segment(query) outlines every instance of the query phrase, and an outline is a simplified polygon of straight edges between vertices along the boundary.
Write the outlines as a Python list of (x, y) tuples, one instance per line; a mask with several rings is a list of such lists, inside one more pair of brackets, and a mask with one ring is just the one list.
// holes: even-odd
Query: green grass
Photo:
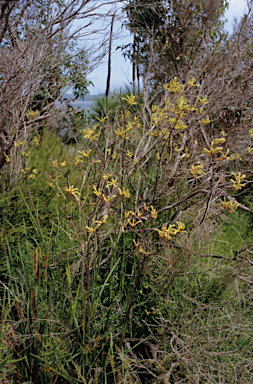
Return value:
[(212, 243), (210, 250), (211, 252), (223, 255), (227, 257), (231, 257), (234, 256), (235, 252), (244, 248), (248, 245), (253, 243), (253, 233), (252, 229), (253, 221), (253, 214), (243, 211), (239, 207), (235, 213), (227, 214), (226, 221), (227, 221), (221, 228), (218, 234), (213, 238)]
[[(37, 168), (36, 179), (29, 179), (29, 188), (33, 205), (29, 196), (24, 178), (10, 191), (3, 193), (0, 198), (1, 247), (0, 252), (2, 290), (0, 296), (2, 309), (0, 331), (0, 373), (10, 372), (16, 381), (31, 381), (35, 384), (93, 382), (101, 384), (110, 383), (161, 383), (165, 380), (163, 376), (175, 364), (170, 381), (183, 383), (194, 382), (198, 368), (209, 366), (213, 384), (219, 383), (219, 374), (230, 384), (237, 383), (244, 367), (253, 356), (252, 311), (250, 289), (238, 277), (243, 268), (244, 275), (251, 274), (250, 267), (237, 260), (230, 262), (236, 251), (253, 243), (252, 215), (240, 210), (221, 219), (220, 231), (207, 239), (209, 246), (202, 240), (202, 248), (208, 253), (223, 255), (223, 259), (193, 257), (190, 249), (198, 249), (199, 245), (193, 236), (192, 248), (186, 248), (191, 239), (185, 234), (177, 241), (171, 241), (164, 251), (158, 241), (153, 248), (155, 253), (145, 259), (133, 246), (133, 240), (137, 240), (138, 233), (125, 232), (119, 236), (109, 230), (104, 231), (100, 237), (88, 237), (83, 230), (87, 224), (86, 215), (90, 215), (93, 205), (84, 204), (81, 217), (74, 200), (65, 193), (66, 182), (80, 188), (82, 175), (77, 165), (72, 165), (76, 147), (65, 147), (58, 138), (51, 133), (45, 132), (38, 147), (32, 148), (29, 172)], [(58, 175), (51, 161), (56, 159), (58, 163), (67, 162), (57, 172), (62, 175), (58, 180), (58, 184), (67, 197), (61, 198), (59, 190), (49, 185), (48, 174)], [(89, 185), (82, 194), (91, 194), (90, 202), (95, 205), (98, 201)], [(252, 373), (250, 367), (244, 375), (246, 384), (251, 382)], [(159, 360), (155, 359), (150, 344), (159, 350)], [(87, 257), (92, 257), (92, 262), (87, 269)], [(114, 219), (113, 215), (107, 219), (111, 227)], [(91, 251), (82, 255), (82, 247)], [(90, 169), (97, 171), (98, 166), (93, 164)], [(171, 259), (169, 263), (158, 255)], [(203, 376), (199, 383), (206, 383)]]

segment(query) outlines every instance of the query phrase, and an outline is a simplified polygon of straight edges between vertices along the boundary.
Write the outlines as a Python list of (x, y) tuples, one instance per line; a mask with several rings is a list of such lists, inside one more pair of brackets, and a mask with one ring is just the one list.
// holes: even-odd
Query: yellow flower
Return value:
[(179, 111), (183, 111), (185, 110), (187, 111), (189, 107), (189, 104), (187, 104), (187, 101), (184, 95), (180, 95), (177, 101), (177, 107)]
[(115, 197), (117, 196), (115, 195), (114, 195), (110, 197), (111, 196), (107, 197), (103, 194), (102, 196), (104, 201), (107, 203), (108, 202)]
[(188, 127), (187, 126), (187, 125), (184, 124), (182, 120), (178, 120), (177, 123), (176, 123), (174, 128), (178, 130), (182, 130)]
[(124, 194), (124, 198), (130, 198), (131, 194), (130, 196), (130, 192), (127, 188), (127, 190), (125, 190)]
[[(253, 137), (253, 129), (251, 129), (250, 131), (249, 129), (250, 136)], [(14, 142), (14, 144), (15, 144), (15, 143)]]
[(172, 239), (171, 234), (171, 232), (169, 228), (167, 230), (167, 226), (168, 225), (164, 224), (161, 229), (162, 230), (156, 229), (155, 229), (159, 234), (159, 235), (162, 239), (167, 240), (167, 241)]
[(131, 196), (129, 191), (128, 189), (126, 190), (124, 186), (122, 190), (120, 189), (122, 188), (118, 188), (118, 189), (120, 196), (124, 196), (124, 198), (129, 198)]
[(28, 176), (30, 177), (28, 178), (34, 179), (36, 177), (34, 176), (36, 175), (32, 174)]
[(57, 167), (58, 165), (57, 164), (57, 160), (53, 160), (55, 161), (52, 161), (52, 165), (53, 167)]
[(5, 158), (6, 162), (10, 162), (11, 160), (9, 155), (8, 154)]
[(91, 151), (91, 149), (86, 152), (84, 150), (77, 152), (79, 153), (85, 157), (88, 158)]
[(199, 100), (202, 105), (203, 103), (203, 105), (208, 103), (206, 94), (202, 100), (198, 95), (197, 97)]
[(132, 157), (133, 153), (133, 151), (132, 153), (129, 149), (126, 154), (127, 157)]
[(226, 199), (223, 200), (225, 201), (220, 200), (220, 201), (217, 205), (223, 210), (227, 209), (227, 208), (229, 209), (229, 213), (231, 213), (235, 212), (239, 205), (235, 200), (231, 201), (226, 201)]
[(193, 112), (198, 110), (197, 107), (196, 109), (194, 105), (190, 105), (188, 109), (189, 111), (193, 111)]
[(122, 230), (122, 232), (125, 232), (125, 225), (126, 221), (122, 222), (124, 223), (120, 222), (120, 223)]
[(219, 152), (221, 153), (221, 155), (219, 158), (215, 158), (217, 159), (215, 160), (220, 162), (226, 159), (230, 159), (226, 156), (228, 156), (229, 150), (228, 148), (226, 154), (223, 154), (223, 152)]
[(130, 136), (128, 133), (131, 129), (131, 127), (128, 127), (124, 130), (122, 126), (121, 129), (115, 130), (115, 132), (117, 135), (118, 136), (124, 138), (126, 140), (128, 140)]
[(176, 221), (177, 227), (178, 225), (177, 231), (183, 233), (187, 233), (187, 231), (185, 231), (185, 224), (179, 221), (180, 222)]
[[(169, 87), (168, 88), (168, 84), (163, 84), (163, 87), (165, 91), (167, 91)], [(153, 111), (153, 106), (152, 109)], [(155, 105), (154, 107), (156, 107)], [(155, 108), (154, 109), (155, 111)]]
[(126, 98), (121, 98), (126, 101), (128, 101), (126, 102), (130, 105), (135, 105), (137, 104), (135, 100), (136, 98), (133, 94), (129, 95), (131, 96), (127, 95)]
[(191, 168), (191, 173), (194, 177), (196, 179), (199, 177), (197, 176), (202, 174), (205, 175), (204, 171), (203, 170), (203, 164), (201, 163), (198, 164), (200, 165), (192, 165)]
[(93, 186), (94, 192), (93, 192), (97, 197), (101, 196), (102, 192), (101, 191), (99, 187), (98, 190), (97, 190), (96, 186)]
[(136, 215), (141, 218), (142, 218), (142, 214), (140, 213), (139, 209), (138, 209), (135, 214)]
[(35, 174), (37, 174), (37, 169), (33, 169), (32, 173), (33, 172)]
[(80, 155), (79, 155), (77, 156), (76, 156), (74, 161), (76, 165), (80, 165), (78, 164), (83, 163), (83, 159), (82, 161)]
[(82, 133), (85, 139), (86, 137), (89, 141), (96, 140), (100, 137), (100, 131), (96, 134), (95, 134), (97, 126), (96, 125), (92, 128), (94, 129), (88, 129), (90, 128), (84, 129), (83, 128)]
[(234, 172), (230, 173), (235, 177), (235, 180), (232, 179), (230, 180), (233, 184), (233, 191), (236, 191), (241, 189), (247, 184), (242, 184), (243, 180), (245, 179), (246, 175), (240, 173), (242, 172), (239, 172), (237, 176)]
[(77, 200), (78, 200), (78, 195), (80, 195), (80, 193), (79, 193), (77, 188), (74, 188), (74, 186), (68, 186), (70, 187), (66, 187), (65, 190), (69, 195), (73, 197)]
[(130, 225), (130, 226), (134, 228), (134, 227), (140, 223), (142, 223), (142, 221), (140, 220), (136, 222), (133, 218), (132, 223), (128, 218), (127, 221)]
[(66, 162), (65, 161), (61, 163), (60, 164), (61, 167), (65, 167), (66, 166)]
[(230, 158), (231, 158), (231, 160), (235, 159), (236, 158), (240, 160), (242, 160), (241, 156), (237, 153), (233, 154), (232, 154)]
[(139, 242), (136, 242), (134, 238), (133, 240), (134, 244), (138, 249), (139, 245)]
[(156, 210), (157, 209), (153, 208), (153, 206), (151, 206), (151, 217), (155, 219), (156, 219), (158, 215)]
[(175, 225), (176, 224), (170, 224), (168, 228), (167, 229), (167, 224), (164, 224), (161, 229), (162, 230), (156, 229), (155, 229), (159, 234), (159, 236), (163, 239), (168, 241), (172, 239), (172, 236), (170, 235), (175, 235), (178, 233), (188, 233), (183, 229), (185, 229), (185, 225), (181, 222), (176, 222), (178, 228), (176, 230)]
[(29, 118), (33, 118), (37, 116), (39, 112), (38, 110), (35, 111), (29, 110), (26, 112), (26, 117)]
[(97, 120), (103, 124), (104, 124), (105, 120), (109, 118), (105, 116), (106, 117), (102, 116), (101, 119), (97, 117), (96, 118)]
[(107, 175), (109, 174), (103, 174), (103, 176), (102, 176), (105, 182), (109, 179), (108, 178), (112, 176), (111, 174)]
[(203, 149), (203, 153), (207, 154), (209, 157), (213, 157), (216, 152), (218, 152), (222, 151), (222, 149), (224, 148), (220, 147), (213, 148), (213, 143), (212, 141), (211, 146), (210, 150), (209, 150), (205, 148)]
[(175, 118), (170, 117), (169, 119), (169, 123), (172, 127), (173, 126), (175, 122)]
[(117, 180), (115, 177), (113, 180), (112, 178), (112, 180), (107, 182), (107, 185), (110, 186), (112, 185), (115, 189), (116, 188), (118, 187)]
[(108, 216), (109, 215), (106, 215), (104, 216), (102, 221), (96, 221), (94, 222), (101, 225), (106, 223)]
[(231, 200), (228, 208), (229, 209), (229, 213), (231, 213), (235, 212), (239, 205), (237, 202), (234, 202), (234, 204)]
[(193, 78), (189, 80), (188, 83), (191, 87), (196, 86), (196, 87), (200, 87), (200, 85), (196, 84), (194, 84), (195, 78)]
[(146, 204), (145, 202), (144, 205), (144, 210), (147, 211), (149, 210), (149, 208)]
[(47, 184), (51, 187), (54, 187), (54, 184), (53, 183), (49, 183)]
[(144, 250), (141, 245), (139, 248), (139, 251), (140, 253), (148, 255), (149, 253), (145, 251)]
[(134, 215), (136, 214), (132, 211), (126, 211), (124, 214), (126, 219), (131, 215), (135, 216)]
[(90, 233), (94, 233), (98, 227), (93, 228), (86, 226), (85, 229), (87, 229)]
[(179, 93), (183, 92), (184, 88), (184, 86), (180, 84), (177, 80), (177, 77), (173, 77), (175, 78), (169, 83), (169, 90), (173, 93)]
[(16, 143), (14, 140), (14, 146), (18, 147), (24, 144), (25, 141), (21, 142), (22, 141), (17, 141)]
[[(131, 115), (131, 111), (127, 110), (125, 113), (125, 119), (126, 119)], [(120, 120), (123, 121), (124, 121), (124, 117), (122, 116)]]
[(205, 118), (207, 119), (203, 119), (199, 121), (202, 122), (204, 124), (209, 124), (210, 122), (210, 120), (208, 116)]
[(216, 147), (219, 143), (224, 143), (226, 140), (224, 137), (222, 138), (215, 138), (213, 142)]

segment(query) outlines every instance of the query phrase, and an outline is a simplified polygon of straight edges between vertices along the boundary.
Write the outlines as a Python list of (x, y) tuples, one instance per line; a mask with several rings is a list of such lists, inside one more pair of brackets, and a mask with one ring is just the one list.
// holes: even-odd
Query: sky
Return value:
[[(131, 66), (129, 60), (126, 61), (122, 56), (121, 50), (116, 50), (116, 47), (122, 45), (132, 42), (132, 38), (129, 33), (120, 31), (120, 23), (118, 23), (115, 28), (117, 37), (113, 42), (112, 51), (111, 85), (110, 88), (111, 91), (115, 90), (119, 90), (120, 87), (124, 87), (124, 84), (129, 84), (131, 81)], [(92, 81), (94, 85), (89, 87), (90, 94), (104, 93), (106, 88), (107, 69), (108, 65), (106, 58), (87, 78)], [(242, 0), (230, 0), (230, 5), (228, 10), (226, 13), (226, 17), (228, 20), (228, 28), (230, 29), (232, 22), (234, 18), (242, 16), (244, 11), (246, 7), (246, 1)]]

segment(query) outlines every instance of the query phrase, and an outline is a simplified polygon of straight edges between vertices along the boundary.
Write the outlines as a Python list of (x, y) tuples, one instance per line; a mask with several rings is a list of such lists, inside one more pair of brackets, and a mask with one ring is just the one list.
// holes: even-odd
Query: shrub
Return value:
[[(169, 84), (164, 84), (164, 101), (151, 107), (144, 97), (141, 109), (134, 94), (125, 96), (115, 121), (102, 116), (94, 127), (85, 127), (82, 132), (83, 138), (76, 152), (55, 144), (55, 152), (45, 156), (43, 170), (37, 174), (25, 166), (36, 161), (36, 147), (31, 158), (25, 156), (23, 185), (27, 188), (26, 203), (28, 214), (24, 218), (21, 245), (11, 241), (6, 251), (8, 274), (5, 285), (8, 295), (3, 304), (9, 307), (6, 341), (13, 354), (16, 377), (23, 381), (31, 380), (35, 383), (45, 383), (49, 380), (73, 383), (78, 382), (165, 382), (181, 383), (210, 381), (236, 383), (242, 373), (242, 367), (246, 367), (245, 382), (250, 383), (252, 378), (251, 317), (251, 292), (247, 286), (251, 281), (250, 247), (238, 250), (233, 256), (209, 252), (209, 242), (219, 223), (222, 210), (235, 211), (239, 206), (231, 194), (243, 188), (247, 182), (245, 173), (233, 170), (225, 147), (226, 137), (222, 131), (206, 149), (199, 132), (210, 122), (204, 111), (206, 96), (198, 96), (192, 80), (185, 87), (174, 78)], [(45, 213), (39, 207), (37, 183), (41, 184), (42, 200), (48, 194), (48, 184), (51, 189)], [(49, 145), (42, 140), (41, 150)]]

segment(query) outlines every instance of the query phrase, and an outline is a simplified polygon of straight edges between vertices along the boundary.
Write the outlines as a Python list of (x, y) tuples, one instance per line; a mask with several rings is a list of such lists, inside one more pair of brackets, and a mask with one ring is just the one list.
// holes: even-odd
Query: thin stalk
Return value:
[(126, 245), (125, 232), (123, 232), (123, 261), (121, 265), (121, 289), (123, 293), (125, 279), (126, 267), (127, 261), (125, 259), (125, 251)]
[(133, 303), (134, 297), (139, 283), (141, 272), (141, 261), (139, 261), (138, 269), (136, 277), (134, 286), (132, 292), (127, 311), (126, 318), (120, 341), (119, 344), (119, 348), (121, 348), (124, 340), (127, 329), (129, 317)]

